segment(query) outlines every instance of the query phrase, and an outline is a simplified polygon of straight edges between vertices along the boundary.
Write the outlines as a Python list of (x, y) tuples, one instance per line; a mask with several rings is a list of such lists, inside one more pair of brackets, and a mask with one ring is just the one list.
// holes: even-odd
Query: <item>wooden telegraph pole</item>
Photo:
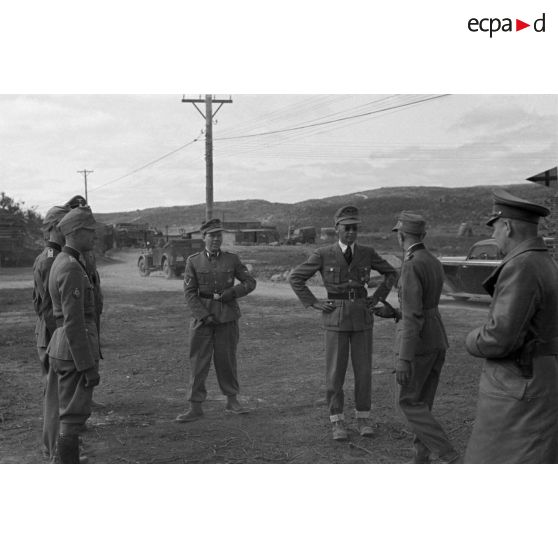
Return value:
[(552, 254), (554, 259), (558, 262), (558, 167), (554, 167), (526, 179), (529, 181), (546, 186), (551, 189), (550, 200), (550, 214), (549, 216), (550, 232), (553, 238), (552, 243)]
[(93, 170), (89, 170), (83, 169), (85, 170), (79, 171), (76, 172), (84, 175), (85, 191), (85, 199), (87, 203), (88, 201), (87, 180), (87, 175), (94, 172)]
[[(213, 146), (212, 129), (213, 119), (224, 103), (232, 103), (232, 98), (227, 100), (214, 98), (212, 95), (205, 95), (205, 98), (191, 99), (183, 97), (182, 102), (192, 103), (205, 120), (206, 124), (205, 158), (206, 162), (206, 221), (211, 219), (213, 214)], [(198, 108), (197, 104), (205, 104), (205, 114)], [(213, 113), (213, 103), (220, 104)]]

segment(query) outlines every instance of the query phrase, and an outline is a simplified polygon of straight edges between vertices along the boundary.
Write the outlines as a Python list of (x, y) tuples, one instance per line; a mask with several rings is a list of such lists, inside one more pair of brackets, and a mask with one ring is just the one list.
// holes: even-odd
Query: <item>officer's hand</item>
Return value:
[(203, 325), (213, 325), (217, 324), (217, 320), (215, 318), (212, 314), (210, 314), (204, 318), (203, 321)]
[(398, 359), (395, 370), (397, 383), (402, 386), (405, 386), (409, 384), (411, 378), (412, 366), (411, 362), (402, 359)]
[(96, 367), (92, 367), (84, 371), (85, 382), (84, 383), (85, 388), (92, 388), (100, 384), (100, 376)]
[(334, 303), (331, 301), (319, 301), (319, 300), (312, 304), (312, 308), (326, 313), (330, 313), (334, 311), (335, 307)]
[(225, 302), (229, 302), (235, 299), (236, 297), (236, 293), (234, 289), (235, 288), (230, 287), (224, 291), (223, 292), (221, 296), (220, 301)]

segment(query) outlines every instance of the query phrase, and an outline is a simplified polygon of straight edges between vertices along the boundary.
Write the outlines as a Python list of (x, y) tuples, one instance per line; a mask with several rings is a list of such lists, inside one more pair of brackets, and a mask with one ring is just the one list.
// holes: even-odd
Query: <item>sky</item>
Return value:
[[(499, 94), (326, 94), (216, 94), (217, 99), (232, 99), (232, 103), (223, 104), (214, 118), (214, 201), (257, 199), (289, 203), (385, 187), (410, 186), (455, 187), (517, 183), (558, 163), (558, 94), (503, 95)], [(140, 209), (149, 207), (198, 204), (205, 202), (205, 120), (192, 104), (182, 102), (182, 97), (199, 98), (199, 92), (182, 92), (174, 94), (48, 94), (0, 95), (0, 190), (43, 214), (49, 208), (85, 191), (83, 169), (94, 171), (87, 175), (89, 202), (95, 212), (109, 212)]]

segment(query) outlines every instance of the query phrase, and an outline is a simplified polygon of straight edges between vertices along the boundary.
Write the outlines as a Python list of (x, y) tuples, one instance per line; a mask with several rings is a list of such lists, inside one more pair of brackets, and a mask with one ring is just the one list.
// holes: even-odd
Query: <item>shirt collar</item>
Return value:
[[(345, 244), (340, 240), (338, 242), (340, 248), (343, 253), (344, 254), (346, 250), (349, 245)], [(352, 252), (354, 253), (356, 243), (350, 244)]]
[(214, 255), (213, 255), (206, 249), (205, 248), (205, 252), (208, 259), (217, 258), (221, 255), (221, 250), (220, 250)]

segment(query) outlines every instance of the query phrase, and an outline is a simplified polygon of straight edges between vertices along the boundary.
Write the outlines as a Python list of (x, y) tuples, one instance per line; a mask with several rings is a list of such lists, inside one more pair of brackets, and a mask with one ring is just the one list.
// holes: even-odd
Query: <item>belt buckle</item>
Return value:
[(354, 289), (349, 289), (348, 293), (349, 301), (353, 302), (356, 298), (356, 294)]

